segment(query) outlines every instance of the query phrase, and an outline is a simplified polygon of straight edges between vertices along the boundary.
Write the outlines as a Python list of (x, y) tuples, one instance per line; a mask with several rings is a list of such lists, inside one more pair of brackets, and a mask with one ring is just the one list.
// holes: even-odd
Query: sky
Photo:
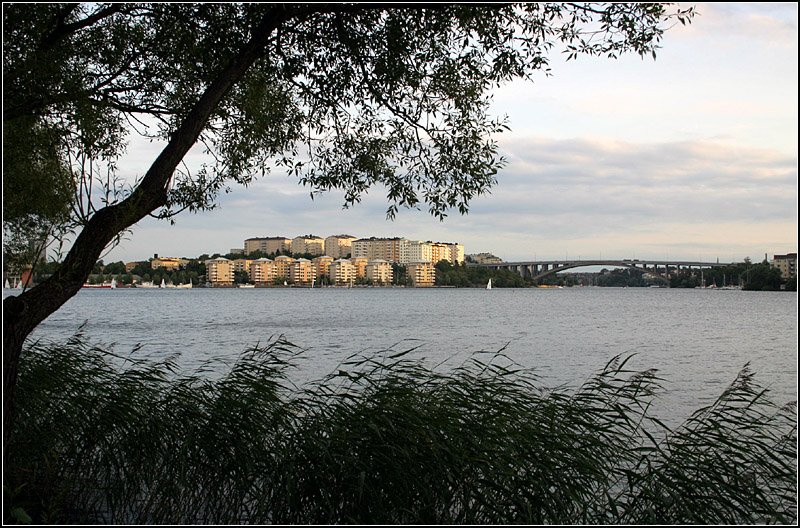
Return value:
[[(690, 26), (676, 26), (665, 33), (656, 60), (626, 55), (616, 60), (584, 57), (566, 63), (558, 54), (551, 58), (552, 76), (537, 76), (533, 82), (517, 82), (501, 87), (493, 93), (492, 113), (507, 116), (511, 130), (496, 137), (506, 162), (491, 193), (473, 200), (468, 215), (451, 214), (442, 222), (423, 211), (401, 209), (394, 221), (385, 219), (386, 199), (377, 188), (352, 208), (342, 209), (343, 194), (334, 192), (310, 200), (309, 191), (287, 175), (276, 172), (246, 187), (234, 186), (215, 210), (176, 216), (174, 225), (148, 218), (137, 224), (121, 243), (104, 256), (105, 262), (143, 260), (156, 255), (194, 257), (243, 247), (243, 240), (250, 237), (348, 234), (358, 237), (383, 236), (462, 243), (466, 253), (490, 252), (507, 261), (552, 260), (560, 258), (690, 260), (737, 262), (747, 257), (757, 260), (797, 250), (798, 148), (798, 4), (693, 3), (698, 13)], [(145, 173), (160, 147), (131, 138), (127, 156), (118, 163), (121, 175), (129, 178)]]

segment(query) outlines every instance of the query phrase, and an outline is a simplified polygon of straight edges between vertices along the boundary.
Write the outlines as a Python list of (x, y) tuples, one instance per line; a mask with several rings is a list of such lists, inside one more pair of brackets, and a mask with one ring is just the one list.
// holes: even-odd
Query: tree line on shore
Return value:
[[(645, 277), (643, 273), (629, 269), (603, 270), (599, 273), (564, 273), (550, 276), (535, 282), (509, 270), (499, 270), (450, 262), (443, 260), (436, 264), (436, 286), (451, 287), (484, 287), (491, 278), (493, 287), (528, 287), (538, 285), (618, 287), (641, 287), (658, 286), (674, 288), (686, 288), (735, 286), (748, 291), (796, 291), (796, 278), (782, 279), (780, 271), (765, 260), (760, 263), (754, 263), (747, 257), (743, 262), (721, 267), (671, 271), (669, 278), (654, 276)], [(205, 260), (215, 256), (203, 255), (197, 259), (192, 259), (180, 269), (168, 270), (164, 268), (152, 269), (149, 262), (141, 262), (127, 272), (122, 261), (105, 264), (100, 260), (95, 266), (87, 282), (91, 284), (101, 284), (114, 278), (120, 285), (131, 285), (134, 281), (160, 283), (185, 284), (190, 281), (197, 285), (205, 282)], [(406, 266), (394, 263), (392, 285), (410, 286), (411, 282), (406, 273)], [(51, 262), (39, 266), (33, 280), (38, 283), (58, 268), (58, 263)], [(248, 272), (235, 272), (234, 284), (251, 283)], [(365, 278), (359, 278), (353, 283), (357, 285), (374, 285)], [(331, 284), (327, 277), (321, 277), (316, 284), (323, 286)], [(230, 254), (225, 257), (242, 258), (241, 255)]]

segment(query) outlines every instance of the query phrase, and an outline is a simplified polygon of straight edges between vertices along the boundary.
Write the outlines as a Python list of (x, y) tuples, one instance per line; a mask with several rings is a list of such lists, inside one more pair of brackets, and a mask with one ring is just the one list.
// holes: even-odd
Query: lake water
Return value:
[(127, 352), (135, 343), (143, 343), (141, 354), (159, 358), (181, 352), (179, 364), (189, 370), (209, 359), (232, 363), (245, 348), (280, 334), (307, 351), (292, 379), (300, 383), (323, 378), (354, 352), (374, 353), (392, 347), (397, 351), (419, 345), (413, 355), (441, 369), (459, 365), (474, 351), (495, 351), (507, 345), (504, 353), (521, 365), (535, 368), (546, 386), (578, 385), (615, 355), (637, 354), (628, 365), (636, 369), (657, 368), (666, 381), (666, 391), (655, 405), (656, 415), (673, 424), (718, 396), (748, 361), (756, 374), (756, 380), (771, 389), (775, 401), (782, 403), (797, 399), (797, 297), (795, 293), (641, 288), (491, 289), (390, 289), (368, 288), (338, 289), (194, 289), (149, 289), (83, 290), (35, 330), (31, 337), (64, 341), (86, 320), (86, 331), (92, 342), (115, 343), (117, 352)]

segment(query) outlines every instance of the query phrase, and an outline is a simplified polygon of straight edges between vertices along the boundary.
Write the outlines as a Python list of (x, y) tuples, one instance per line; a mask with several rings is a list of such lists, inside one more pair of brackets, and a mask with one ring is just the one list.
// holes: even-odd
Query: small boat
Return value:
[(165, 279), (164, 281), (163, 277), (160, 285), (159, 288), (166, 288)]
[(492, 281), (490, 277), (486, 286), (487, 291), (492, 289)]
[(190, 281), (186, 284), (180, 284), (174, 287), (182, 289), (191, 288), (193, 287), (192, 284), (191, 280), (188, 280)]
[(4, 289), (11, 289), (11, 286), (8, 280), (9, 279), (6, 279), (4, 285)]
[(253, 284), (240, 284), (239, 283), (238, 288), (255, 288), (255, 285)]
[(115, 279), (113, 277), (110, 284), (110, 288), (115, 289), (117, 288), (117, 284)]

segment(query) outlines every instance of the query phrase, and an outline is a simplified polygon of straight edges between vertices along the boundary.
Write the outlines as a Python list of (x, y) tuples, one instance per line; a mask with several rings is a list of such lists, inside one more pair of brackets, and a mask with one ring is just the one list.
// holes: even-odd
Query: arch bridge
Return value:
[(670, 272), (685, 269), (697, 269), (730, 266), (730, 263), (691, 261), (651, 260), (628, 259), (616, 260), (587, 260), (566, 259), (562, 260), (540, 261), (509, 262), (486, 264), (468, 263), (468, 266), (513, 271), (520, 274), (523, 278), (535, 281), (570, 269), (593, 266), (612, 267), (625, 267), (643, 273), (649, 273), (660, 276), (666, 277)]

